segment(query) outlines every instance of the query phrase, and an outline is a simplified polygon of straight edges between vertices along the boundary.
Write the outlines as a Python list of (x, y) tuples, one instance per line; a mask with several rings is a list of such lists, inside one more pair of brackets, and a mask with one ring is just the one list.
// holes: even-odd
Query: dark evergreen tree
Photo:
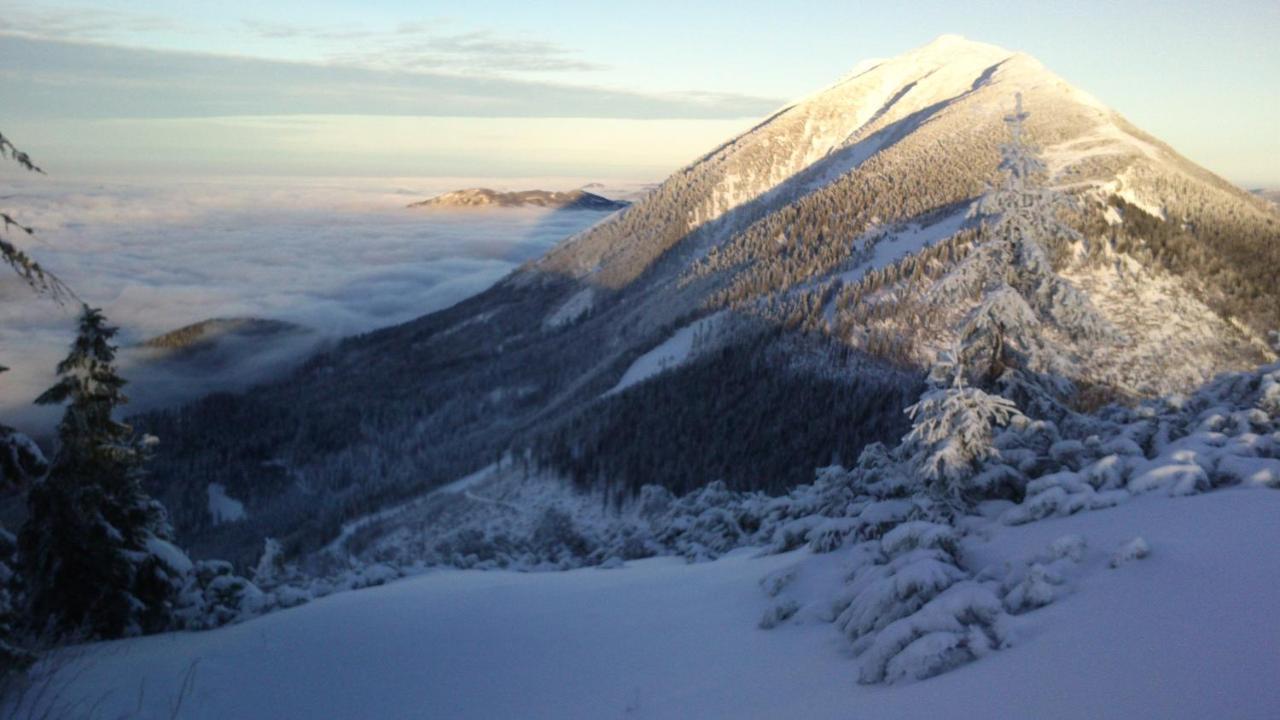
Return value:
[(155, 438), (137, 437), (129, 426), (116, 421), (112, 413), (127, 400), (121, 391), (125, 382), (113, 369), (115, 328), (107, 326), (101, 311), (85, 307), (80, 318), (79, 332), (68, 356), (58, 366), (59, 381), (36, 400), (42, 404), (66, 404), (66, 411), (58, 428), (60, 445), (48, 477), (32, 486), (28, 496), (29, 517), (19, 540), (20, 560), (27, 582), (26, 606), (29, 620), (37, 630), (63, 635), (78, 633), (93, 637), (113, 637), (158, 631), (168, 627), (175, 594), (179, 588), (186, 557), (166, 540), (171, 533), (164, 508), (145, 494), (141, 485), (142, 468)]
[[(15, 572), (16, 540), (0, 523), (0, 678), (29, 664), (35, 658), (19, 641), (17, 629), (18, 594), (21, 589), (21, 577)], [(38, 446), (28, 438), (14, 429), (0, 423), (0, 492), (9, 492), (23, 489), (46, 472), (48, 465)], [(31, 235), (35, 230), (17, 221), (8, 211), (0, 210), (0, 261), (8, 265), (37, 293), (48, 294), (60, 303), (65, 297), (74, 296), (65, 285), (22, 251), (7, 235), (15, 228), (22, 234)], [(0, 132), (0, 158), (10, 158), (28, 172), (44, 173), (27, 155), (15, 146)], [(0, 374), (8, 369), (0, 364)]]
[(10, 672), (26, 667), (34, 660), (34, 656), (27, 648), (20, 635), (19, 598), (21, 587), (20, 579), (14, 569), (16, 558), (16, 538), (0, 526), (0, 684)]

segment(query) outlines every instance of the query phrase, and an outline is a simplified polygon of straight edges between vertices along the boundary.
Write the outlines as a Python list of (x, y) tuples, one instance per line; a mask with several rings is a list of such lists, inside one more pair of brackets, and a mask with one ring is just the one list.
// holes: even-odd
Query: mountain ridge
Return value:
[[(1257, 252), (1278, 252), (1276, 211), (1194, 165), (1024, 55), (950, 36), (894, 59), (874, 64), (780, 111), (676, 173), (633, 205), (565, 241), (477, 296), (409, 323), (347, 340), (281, 382), (239, 397), (219, 397), (143, 421), (168, 441), (156, 465), (155, 485), (196, 551), (246, 558), (264, 534), (282, 535), (294, 552), (306, 552), (331, 539), (345, 520), (466, 475), (506, 454), (622, 496), (648, 481), (682, 492), (719, 478), (732, 488), (783, 491), (837, 456), (852, 459), (869, 442), (896, 442), (926, 370), (973, 309), (970, 299), (939, 304), (929, 290), (983, 238), (965, 214), (994, 180), (1014, 94), (1021, 93), (1031, 114), (1027, 127), (1056, 173), (1054, 183), (1073, 192), (1083, 210), (1073, 221), (1089, 242), (1065, 245), (1053, 268), (1122, 331), (1123, 343), (1085, 342), (1046, 323), (1032, 360), (1078, 389), (1062, 401), (1078, 405), (1150, 397), (1273, 357), (1259, 338), (1280, 312), (1275, 292), (1259, 274)], [(675, 361), (619, 392), (610, 392), (646, 354), (717, 312), (716, 327)], [(212, 527), (200, 501), (209, 482), (219, 482), (249, 508), (249, 521)], [(223, 462), (208, 462), (209, 437), (217, 438)]]
[(630, 203), (624, 201), (612, 200), (582, 189), (563, 191), (532, 190), (503, 192), (479, 187), (450, 191), (428, 199), (409, 204), (407, 208), (474, 208), (497, 207), (505, 208), (526, 206), (576, 210), (617, 210), (627, 207)]

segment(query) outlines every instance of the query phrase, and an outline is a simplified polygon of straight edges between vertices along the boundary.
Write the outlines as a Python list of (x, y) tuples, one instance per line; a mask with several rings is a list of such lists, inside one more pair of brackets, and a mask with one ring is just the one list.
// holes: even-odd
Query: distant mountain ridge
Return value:
[(266, 339), (284, 334), (309, 332), (298, 324), (279, 320), (247, 317), (211, 318), (184, 326), (144, 340), (139, 345), (148, 349), (178, 352), (195, 352), (209, 349), (214, 343), (229, 336)]
[[(895, 442), (910, 426), (902, 410), (916, 400), (926, 372), (976, 310), (974, 296), (941, 293), (942, 282), (984, 238), (968, 211), (994, 180), (1016, 93), (1031, 114), (1026, 123), (1056, 185), (1079, 201), (1072, 223), (1084, 239), (1061, 247), (1051, 271), (1116, 331), (1100, 342), (1046, 317), (1025, 357), (1030, 368), (1061, 381), (1061, 403), (1076, 410), (1188, 390), (1225, 371), (1246, 368), (1273, 357), (1265, 332), (1280, 326), (1280, 294), (1272, 277), (1280, 262), (1280, 216), (1273, 206), (1196, 166), (1026, 55), (946, 35), (896, 58), (861, 65), (851, 76), (782, 110), (677, 172), (639, 201), (573, 237), (475, 297), (405, 324), (349, 339), (287, 378), (239, 397), (218, 397), (143, 422), (166, 440), (152, 476), (186, 539), (200, 551), (248, 558), (265, 534), (283, 538), (301, 553), (327, 543), (347, 520), (465, 476), (504, 456), (622, 498), (647, 482), (682, 493), (717, 479), (730, 488), (780, 492), (811, 479), (813, 468), (855, 458), (871, 442)], [(199, 501), (212, 481), (246, 503), (248, 521), (214, 527)]]
[(190, 401), (207, 393), (243, 390), (256, 384), (280, 379), (330, 342), (323, 334), (305, 326), (282, 320), (248, 317), (208, 318), (122, 348), (120, 358), (130, 385), (130, 407), (139, 412)]
[(472, 208), (495, 207), (537, 207), (610, 211), (627, 207), (630, 203), (610, 199), (584, 190), (556, 191), (534, 190), (503, 192), (485, 188), (468, 188), (444, 193), (438, 196), (410, 204), (408, 208)]

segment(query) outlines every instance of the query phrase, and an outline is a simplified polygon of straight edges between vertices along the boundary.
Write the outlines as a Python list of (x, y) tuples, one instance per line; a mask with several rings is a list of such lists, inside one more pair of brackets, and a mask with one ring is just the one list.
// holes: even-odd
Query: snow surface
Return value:
[(358, 519), (344, 524), (338, 536), (323, 549), (323, 553), (339, 554), (354, 533), (373, 524), (382, 523), (407, 514), (414, 509), (421, 507), (435, 497), (448, 494), (464, 494), (469, 497), (471, 488), (494, 477), (498, 469), (497, 464), (491, 464), (469, 475), (433, 489), (418, 497), (413, 498), (406, 502), (363, 516)]
[[(887, 687), (857, 685), (855, 664), (832, 625), (799, 615), (768, 631), (755, 628), (769, 602), (758, 581), (800, 567), (805, 575), (791, 582), (792, 590), (819, 595), (840, 579), (843, 553), (813, 556), (806, 550), (758, 558), (748, 549), (702, 565), (664, 557), (633, 562), (620, 569), (583, 569), (556, 574), (443, 570), (369, 589), (342, 593), (237, 625), (200, 633), (178, 633), (86, 646), (70, 672), (81, 673), (64, 697), (99, 699), (102, 716), (133, 716), (143, 686), (142, 718), (170, 717), (169, 704), (190, 664), (196, 662), (194, 690), (184, 705), (183, 718), (719, 718), (997, 718), (1275, 718), (1280, 711), (1280, 554), (1262, 551), (1280, 545), (1280, 493), (1264, 489), (1232, 489), (1186, 498), (1144, 496), (1114, 508), (1011, 527), (992, 524), (966, 540), (963, 551), (974, 566), (1020, 561), (1051, 546), (1080, 557), (1068, 591), (1049, 606), (1016, 618), (1014, 646), (927, 681)], [(1151, 553), (1112, 570), (1108, 560), (1139, 536)]]
[(1163, 162), (1163, 155), (1155, 146), (1130, 134), (1116, 125), (1113, 117), (1107, 113), (1090, 132), (1080, 135), (1062, 143), (1046, 148), (1044, 157), (1051, 175), (1057, 175), (1067, 168), (1088, 159), (1109, 156), (1140, 155), (1157, 162)]
[(686, 362), (695, 354), (695, 345), (698, 340), (714, 332), (718, 324), (725, 317), (722, 311), (696, 321), (679, 329), (660, 344), (639, 357), (630, 365), (616, 385), (604, 394), (606, 396), (615, 394), (668, 370), (677, 367)]
[(210, 483), (207, 487), (208, 509), (211, 519), (215, 525), (243, 520), (248, 517), (243, 503), (226, 494), (226, 487), (219, 483)]

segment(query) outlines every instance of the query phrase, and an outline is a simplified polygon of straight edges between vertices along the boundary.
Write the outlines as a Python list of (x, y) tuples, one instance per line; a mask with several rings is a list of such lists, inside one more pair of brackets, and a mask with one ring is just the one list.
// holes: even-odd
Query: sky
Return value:
[(1274, 0), (1127, 2), (861, 2), (849, 0), (619, 3), (509, 0), (468, 3), (413, 0), (222, 0), (213, 3), (166, 0), (4, 0), (0, 7), (0, 129), (48, 166), (71, 175), (197, 175), (494, 176), (569, 175), (617, 179), (657, 179), (791, 100), (829, 84), (865, 58), (895, 56), (948, 32), (1028, 53), (1194, 160), (1242, 186), (1280, 186), (1280, 5)]

